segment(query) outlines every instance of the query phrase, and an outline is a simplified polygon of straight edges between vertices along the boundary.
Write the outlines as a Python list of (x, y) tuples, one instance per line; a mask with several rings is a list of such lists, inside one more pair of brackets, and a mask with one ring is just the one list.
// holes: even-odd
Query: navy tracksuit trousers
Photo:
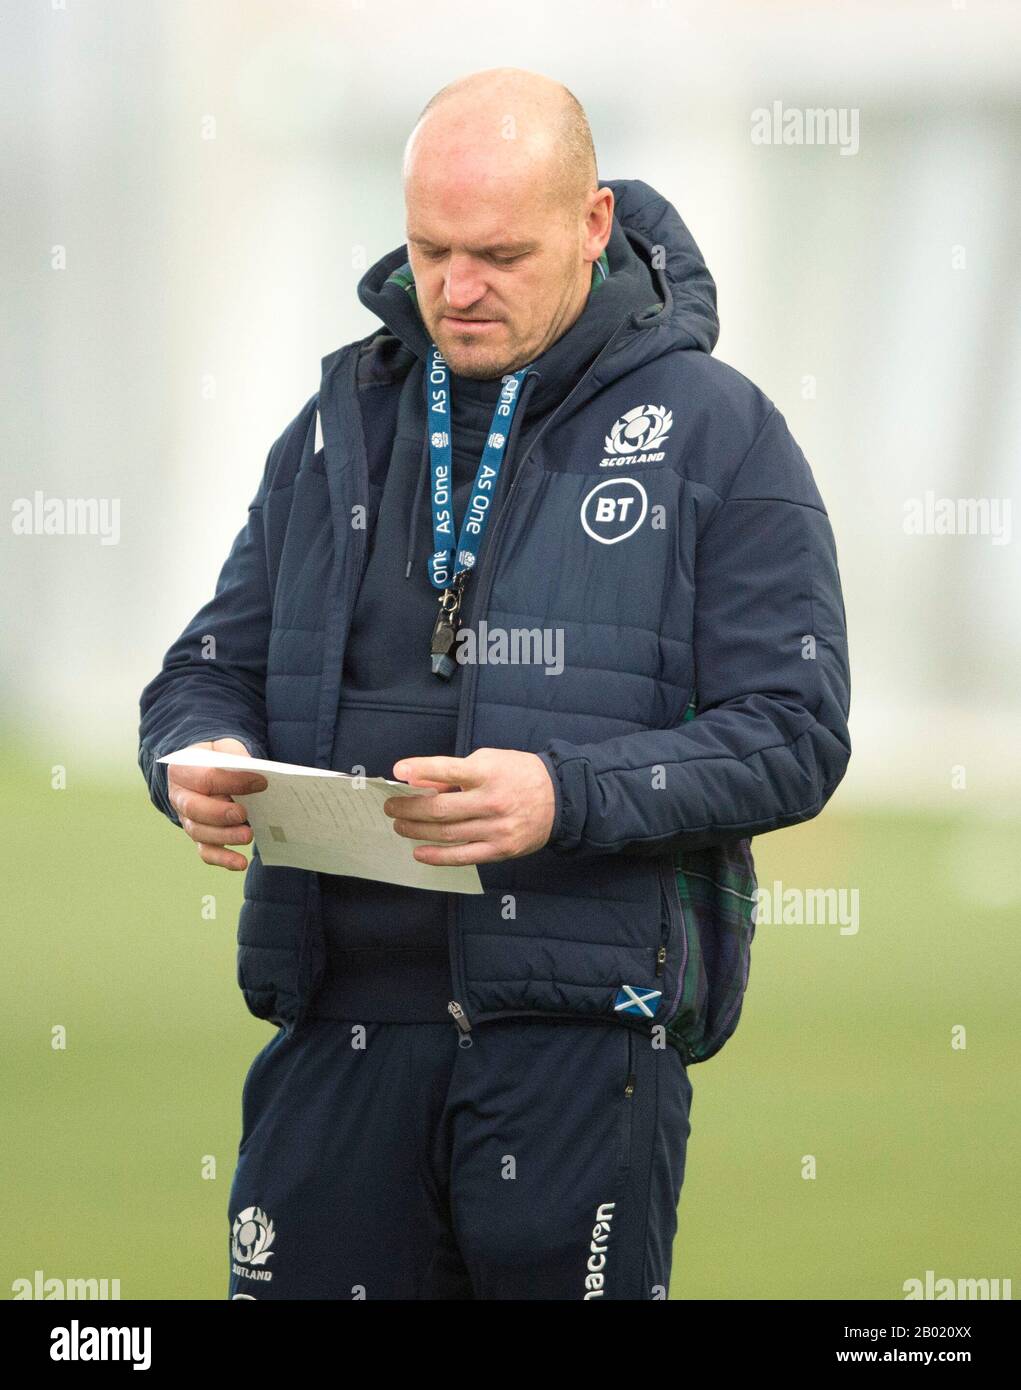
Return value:
[(243, 1089), (241, 1146), (230, 1198), (230, 1297), (250, 1299), (605, 1299), (666, 1299), (690, 1122), (691, 1086), (681, 1057), (671, 1045), (657, 1049), (648, 1036), (616, 1023), (517, 1017), (482, 1023), (465, 1042), (452, 1023), (354, 1023), (318, 1018), (290, 1037), (281, 1029), (254, 1058)]

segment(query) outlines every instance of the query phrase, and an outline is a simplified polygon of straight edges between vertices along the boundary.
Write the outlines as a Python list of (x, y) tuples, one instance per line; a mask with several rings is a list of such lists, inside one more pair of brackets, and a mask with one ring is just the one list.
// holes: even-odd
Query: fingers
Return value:
[[(226, 848), (231, 844), (248, 844), (253, 837), (244, 809), (231, 800), (232, 793), (240, 795), (265, 790), (268, 783), (260, 773), (234, 770), (172, 765), (168, 772), (168, 799), (176, 812), (186, 834), (195, 841), (201, 859), (207, 864), (235, 871), (247, 870), (249, 862), (245, 856)], [(236, 739), (227, 738), (199, 743), (195, 747), (250, 756), (247, 748)]]
[(474, 754), (465, 759), (446, 756), (413, 757), (399, 760), (394, 766), (393, 773), (394, 778), (418, 785), (420, 779), (437, 780), (459, 786), (477, 785), (483, 781), (485, 774)]
[(236, 827), (227, 827), (205, 824), (182, 817), (182, 827), (187, 835), (197, 843), (219, 846), (250, 843), (253, 837), (253, 831), (247, 824)]
[(403, 837), (416, 840), (431, 840), (454, 843), (484, 840), (493, 834), (495, 822), (491, 819), (475, 819), (444, 823), (429, 824), (398, 819), (394, 821), (394, 831)]
[(207, 796), (246, 794), (265, 790), (268, 784), (266, 779), (261, 773), (230, 769), (177, 765), (171, 765), (168, 776), (168, 786), (177, 785)]
[(437, 846), (416, 846), (413, 852), (414, 859), (422, 863), (440, 866), (459, 866), (497, 861), (509, 857), (506, 853), (488, 841), (475, 841), (463, 845), (447, 847)]
[(183, 831), (196, 843), (201, 858), (208, 864), (236, 871), (248, 868), (248, 860), (243, 855), (229, 850), (227, 845), (249, 844), (254, 836), (251, 827), (246, 823), (244, 810), (228, 797), (209, 797), (176, 785), (168, 793), (168, 797), (178, 814)]
[(236, 826), (244, 824), (247, 818), (244, 809), (228, 797), (211, 797), (180, 787), (172, 787), (168, 792), (168, 798), (182, 821), (186, 818), (210, 826)]
[(235, 871), (247, 869), (249, 860), (245, 856), (217, 846), (200, 843), (198, 849), (200, 856), (205, 863)]
[(430, 797), (397, 796), (388, 798), (383, 805), (384, 812), (392, 818), (424, 824), (434, 824), (500, 813), (495, 805), (492, 791), (480, 789), (473, 791), (440, 792)]

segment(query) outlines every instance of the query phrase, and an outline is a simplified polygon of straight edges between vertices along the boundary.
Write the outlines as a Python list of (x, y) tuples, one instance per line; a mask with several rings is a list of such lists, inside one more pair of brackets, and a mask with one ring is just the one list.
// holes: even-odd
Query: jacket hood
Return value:
[(719, 337), (715, 283), (691, 234), (674, 206), (656, 190), (642, 180), (610, 180), (605, 183), (615, 194), (615, 215), (638, 254), (645, 259), (656, 279), (662, 307), (658, 312), (636, 317), (636, 327), (667, 327), (674, 347), (689, 348), (711, 353)]
[[(651, 357), (669, 349), (683, 348), (712, 352), (719, 334), (715, 284), (695, 242), (674, 206), (652, 187), (640, 180), (603, 180), (615, 198), (613, 233), (607, 247), (611, 272), (628, 273), (627, 259), (643, 262), (652, 289), (635, 298), (633, 274), (629, 289), (630, 301), (623, 297), (619, 328), (627, 335), (650, 329), (660, 330), (650, 336)], [(406, 243), (378, 260), (362, 277), (357, 290), (360, 301), (376, 315), (421, 359), (425, 359), (431, 342), (417, 309)], [(629, 367), (636, 364), (630, 353)], [(614, 266), (615, 248), (619, 264)]]

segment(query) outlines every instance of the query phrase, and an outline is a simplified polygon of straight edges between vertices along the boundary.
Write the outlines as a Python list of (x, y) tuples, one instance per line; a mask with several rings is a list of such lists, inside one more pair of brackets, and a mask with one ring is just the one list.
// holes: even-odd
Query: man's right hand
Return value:
[[(231, 799), (231, 795), (264, 790), (268, 784), (260, 773), (229, 769), (169, 765), (168, 770), (168, 799), (179, 817), (186, 834), (196, 842), (200, 856), (206, 863), (237, 871), (248, 868), (248, 858), (225, 847), (229, 845), (250, 843), (253, 833), (246, 820), (243, 808)], [(188, 746), (251, 757), (248, 751), (237, 739), (223, 738)]]

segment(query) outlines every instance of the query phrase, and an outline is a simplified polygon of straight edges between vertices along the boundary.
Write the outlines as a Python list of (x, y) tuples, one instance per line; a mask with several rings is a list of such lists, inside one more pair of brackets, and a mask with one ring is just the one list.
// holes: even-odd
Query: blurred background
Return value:
[[(836, 533), (853, 660), (850, 771), (820, 820), (754, 842), (761, 885), (858, 891), (858, 925), (759, 923), (743, 1022), (720, 1056), (692, 1070), (694, 1100), (672, 1298), (900, 1299), (909, 1278), (1018, 1278), (1007, 1196), (1017, 1191), (1019, 910), (1021, 587), (1013, 528), (1021, 434), (1021, 262), (1018, 254), (1021, 10), (979, 0), (886, 0), (886, 4), (656, 0), (413, 4), (408, 0), (35, 0), (5, 10), (2, 57), (3, 309), (4, 664), (0, 699), (6, 834), (0, 1299), (20, 1277), (119, 1277), (123, 1297), (222, 1299), (226, 1291), (226, 1215), (246, 1068), (273, 1030), (248, 1015), (234, 983), (234, 932), (242, 878), (201, 865), (191, 843), (153, 810), (137, 768), (138, 696), (177, 634), (207, 597), (257, 486), (269, 446), (319, 384), (320, 358), (376, 326), (354, 294), (364, 268), (405, 239), (399, 159), (423, 103), (454, 76), (504, 63), (561, 79), (588, 110), (602, 178), (642, 178), (678, 207), (717, 281), (722, 332), (715, 354), (754, 380), (781, 409), (811, 463)], [(37, 494), (117, 502), (118, 536), (16, 534), (19, 501)], [(763, 116), (781, 111), (843, 111), (851, 143), (762, 143)], [(938, 534), (940, 499), (974, 499), (970, 534)]]

